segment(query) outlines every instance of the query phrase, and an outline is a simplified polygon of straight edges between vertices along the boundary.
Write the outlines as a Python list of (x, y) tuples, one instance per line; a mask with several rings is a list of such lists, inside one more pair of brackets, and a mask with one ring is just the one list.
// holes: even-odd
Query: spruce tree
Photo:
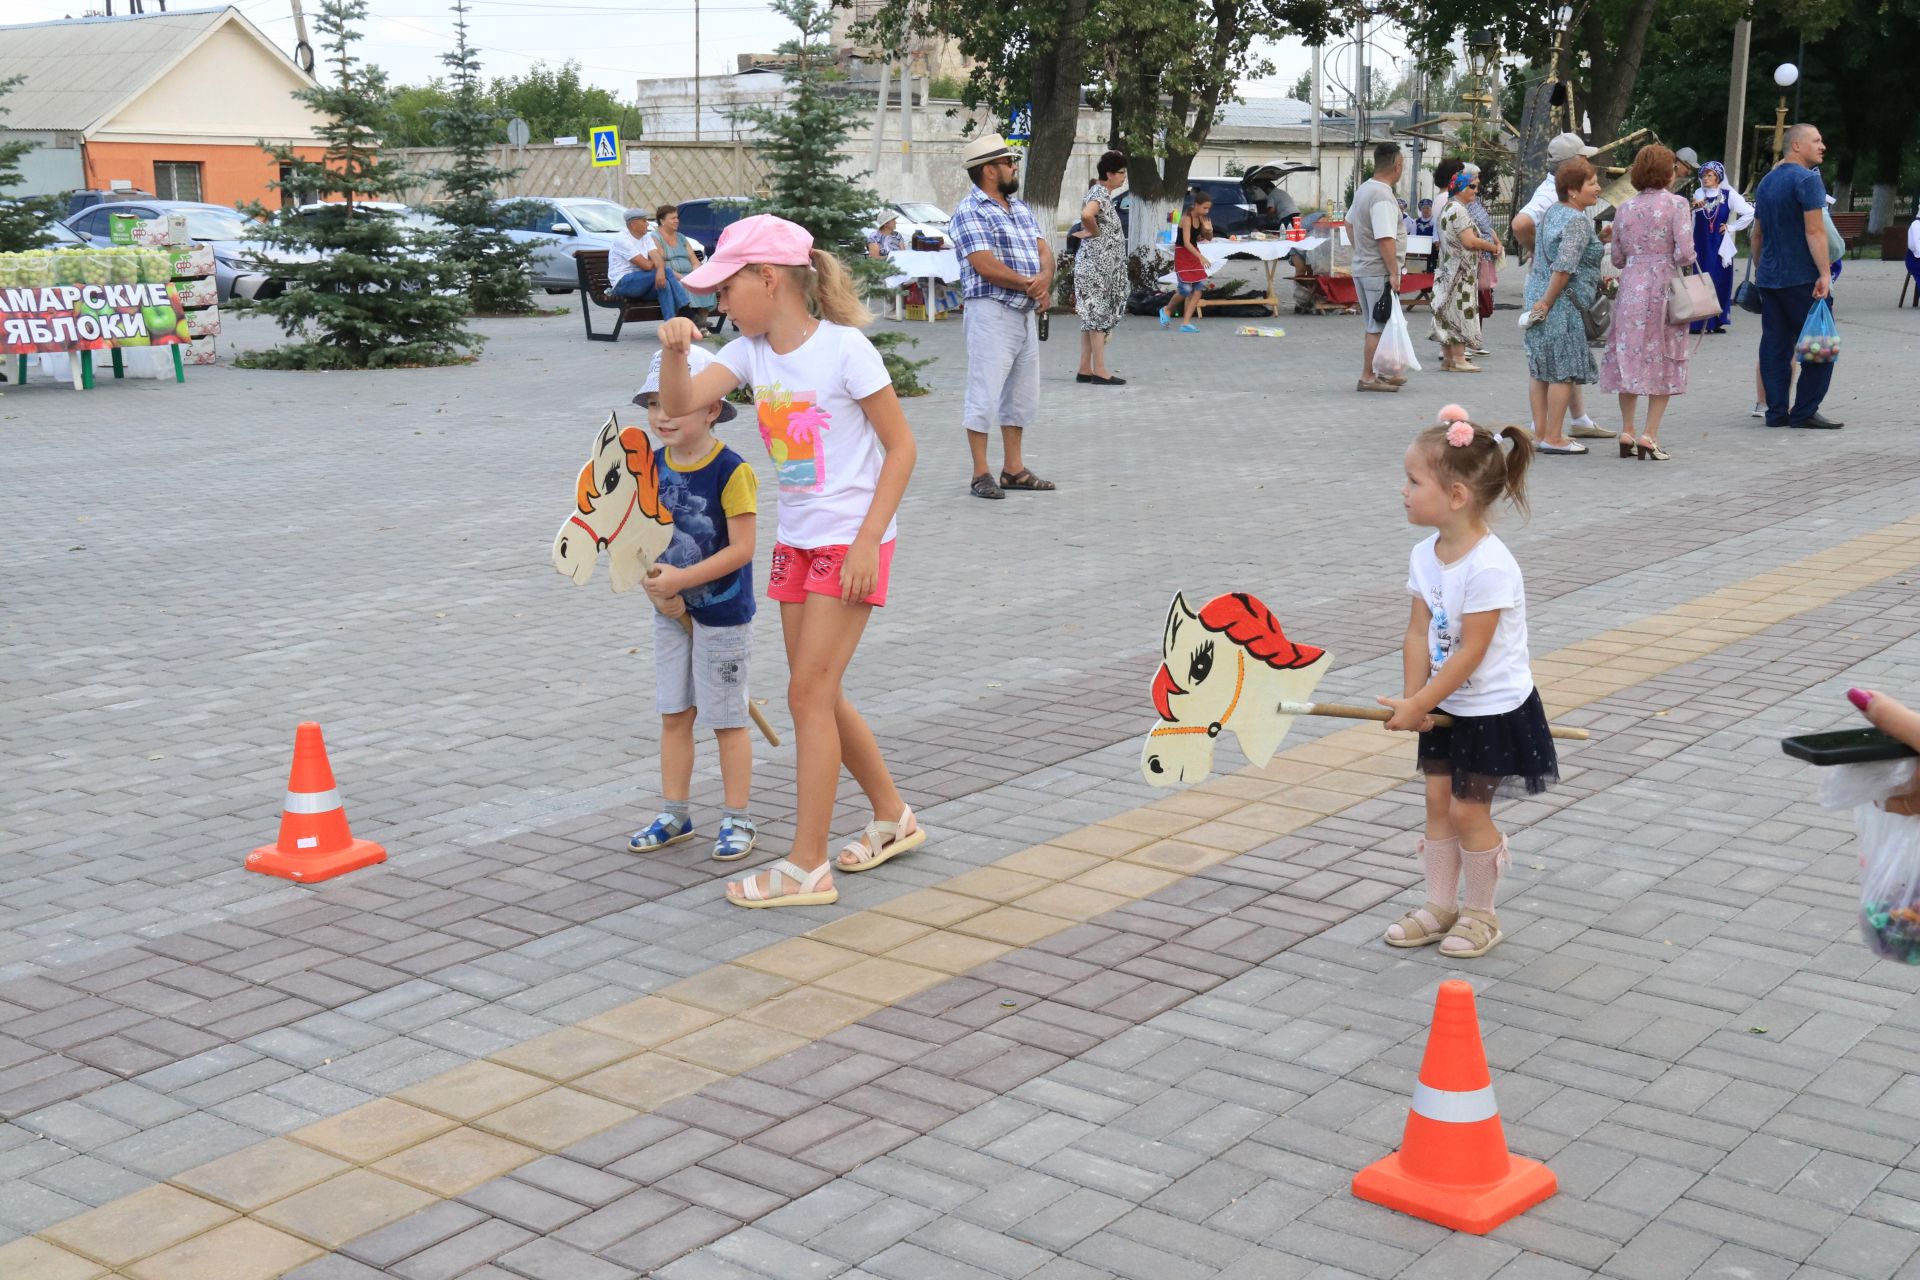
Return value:
[(740, 116), (761, 133), (757, 148), (770, 170), (770, 196), (755, 203), (755, 211), (775, 214), (807, 228), (818, 246), (846, 258), (852, 268), (869, 261), (862, 241), (880, 203), (878, 195), (840, 172), (850, 132), (867, 107), (860, 99), (831, 89), (841, 78), (832, 61), (832, 6), (822, 0), (774, 0), (770, 7), (799, 28), (799, 35), (778, 49), (794, 59), (782, 70), (787, 97), (779, 108), (746, 108)]
[[(30, 141), (0, 142), (0, 252), (19, 252), (38, 247), (50, 240), (44, 225), (55, 213), (54, 202), (47, 197), (23, 198), (4, 194), (24, 181), (19, 163), (36, 144)], [(0, 80), (0, 100), (20, 81), (22, 77)], [(4, 121), (5, 105), (0, 101), (0, 120)]]
[(326, 118), (316, 131), (326, 147), (320, 162), (306, 161), (287, 146), (266, 147), (285, 174), (275, 186), (288, 200), (339, 197), (341, 215), (269, 224), (258, 233), (261, 240), (304, 260), (263, 263), (260, 268), (288, 282), (285, 293), (250, 305), (273, 319), (292, 340), (277, 348), (243, 355), (238, 363), (255, 367), (311, 369), (366, 368), (459, 363), (482, 339), (461, 327), (466, 299), (445, 289), (444, 273), (429, 255), (434, 248), (394, 218), (375, 214), (355, 202), (395, 194), (410, 178), (400, 167), (380, 156), (378, 129), (390, 109), (385, 75), (353, 54), (366, 13), (366, 0), (321, 0), (316, 22), (332, 82), (294, 93)]
[[(760, 131), (756, 148), (770, 169), (770, 196), (754, 202), (754, 212), (775, 214), (807, 228), (817, 247), (837, 255), (859, 284), (874, 290), (893, 268), (866, 253), (864, 235), (874, 224), (881, 197), (841, 172), (850, 133), (867, 108), (860, 98), (833, 89), (843, 79), (832, 61), (832, 5), (821, 0), (774, 0), (770, 7), (799, 28), (798, 38), (783, 43), (778, 51), (793, 58), (782, 70), (787, 93), (779, 108), (746, 108), (738, 117)], [(868, 333), (879, 351), (900, 396), (924, 395), (928, 388), (918, 380), (917, 371), (933, 361), (908, 359), (896, 349), (919, 342), (896, 329)]]
[(495, 210), (496, 188), (519, 171), (492, 164), (488, 150), (497, 138), (498, 114), (483, 91), (478, 54), (468, 41), (467, 0), (454, 0), (456, 46), (441, 58), (451, 70), (450, 98), (440, 113), (436, 133), (454, 152), (451, 165), (427, 175), (439, 183), (441, 196), (425, 208), (449, 226), (440, 253), (452, 282), (464, 292), (472, 311), (479, 313), (524, 313), (533, 309), (531, 298), (534, 243), (517, 241), (499, 228)]

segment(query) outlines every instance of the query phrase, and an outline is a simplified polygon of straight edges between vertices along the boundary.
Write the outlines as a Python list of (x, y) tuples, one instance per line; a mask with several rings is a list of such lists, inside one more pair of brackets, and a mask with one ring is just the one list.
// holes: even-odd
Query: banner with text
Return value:
[(122, 248), (0, 254), (0, 354), (9, 355), (189, 343), (186, 311), (173, 284), (174, 255), (164, 248)]

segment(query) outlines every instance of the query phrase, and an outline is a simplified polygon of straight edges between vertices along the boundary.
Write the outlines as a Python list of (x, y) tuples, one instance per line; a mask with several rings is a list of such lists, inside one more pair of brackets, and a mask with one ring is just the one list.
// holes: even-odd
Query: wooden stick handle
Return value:
[[(1361, 706), (1348, 704), (1308, 703), (1282, 701), (1278, 708), (1281, 713), (1292, 715), (1309, 715), (1384, 722), (1391, 718), (1391, 714), (1386, 708)], [(1549, 725), (1551, 737), (1565, 740), (1590, 741), (1590, 732), (1583, 728)], [(1449, 727), (1453, 719), (1444, 713), (1434, 713), (1432, 717), (1436, 727)]]
[[(750, 718), (769, 744), (776, 747), (781, 746), (781, 739), (758, 704), (749, 695), (748, 704)], [(693, 624), (690, 616), (683, 611), (676, 619), (687, 633), (691, 636)], [(657, 576), (659, 568), (650, 568), (646, 576), (650, 577)]]

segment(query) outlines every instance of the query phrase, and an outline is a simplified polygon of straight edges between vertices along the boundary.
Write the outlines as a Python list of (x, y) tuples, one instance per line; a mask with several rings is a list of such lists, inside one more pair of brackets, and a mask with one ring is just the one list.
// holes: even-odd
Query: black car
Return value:
[(1189, 188), (1204, 191), (1214, 200), (1211, 218), (1217, 236), (1244, 235), (1254, 231), (1273, 233), (1281, 231), (1298, 218), (1297, 205), (1280, 183), (1292, 173), (1311, 172), (1313, 166), (1297, 163), (1259, 165), (1238, 176), (1202, 177), (1189, 179)]

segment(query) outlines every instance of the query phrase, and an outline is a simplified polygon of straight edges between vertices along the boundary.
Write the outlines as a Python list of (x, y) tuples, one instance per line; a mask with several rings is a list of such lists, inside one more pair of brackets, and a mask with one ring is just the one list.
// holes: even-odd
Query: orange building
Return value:
[(82, 18), (0, 27), (0, 81), (17, 76), (23, 80), (0, 103), (0, 140), (23, 137), (39, 143), (23, 164), (27, 195), (129, 186), (165, 199), (198, 200), (227, 205), (257, 201), (273, 207), (281, 201), (270, 185), (280, 174), (264, 145), (290, 145), (303, 157), (317, 159), (324, 150), (314, 130), (323, 117), (292, 95), (314, 84), (310, 77), (233, 6), (170, 13)]

